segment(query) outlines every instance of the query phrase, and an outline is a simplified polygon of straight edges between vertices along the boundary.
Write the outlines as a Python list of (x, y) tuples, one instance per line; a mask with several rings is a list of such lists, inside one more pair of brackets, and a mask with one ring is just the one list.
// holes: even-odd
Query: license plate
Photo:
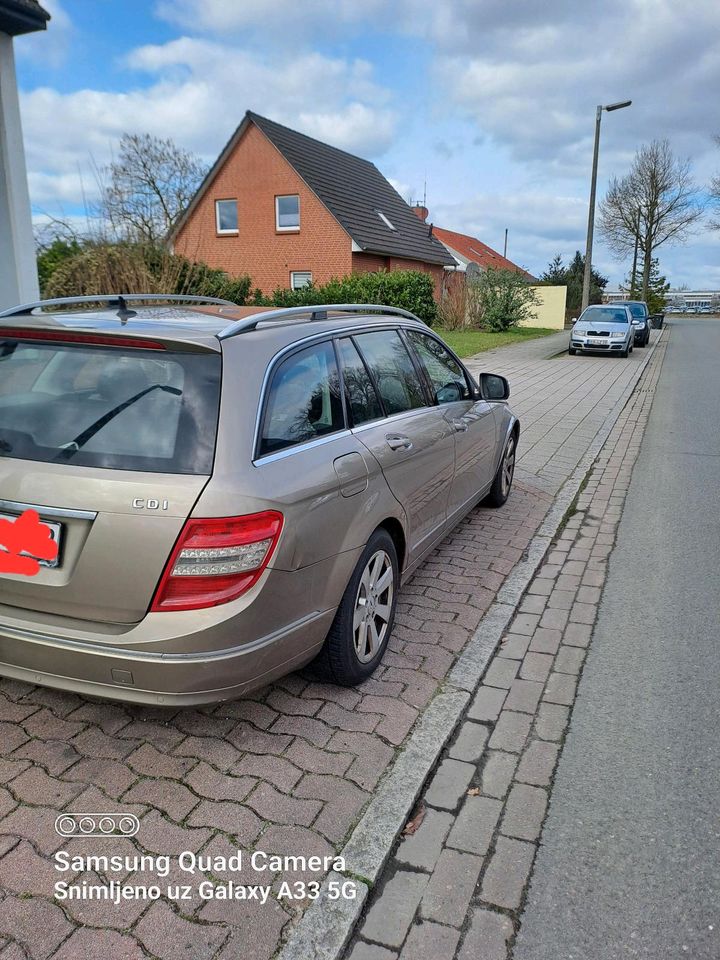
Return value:
[[(29, 556), (38, 561), (41, 566), (48, 568), (54, 568), (59, 565), (60, 549), (62, 533), (62, 524), (56, 522), (46, 521), (41, 518), (41, 523), (49, 529), (52, 540), (58, 544), (58, 553), (55, 559), (51, 561), (35, 557), (27, 551), (21, 551), (21, 555), (25, 556)], [(11, 521), (15, 521), (19, 515), (0, 512), (0, 519)], [(3, 545), (0, 544), (0, 551), (7, 552)]]
[(607, 339), (593, 338), (588, 338), (588, 342), (593, 345), (599, 345), (603, 346), (607, 343)]

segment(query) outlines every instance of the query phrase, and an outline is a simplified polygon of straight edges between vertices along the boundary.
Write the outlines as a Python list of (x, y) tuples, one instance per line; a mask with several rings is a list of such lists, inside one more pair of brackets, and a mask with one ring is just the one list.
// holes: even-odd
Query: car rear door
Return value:
[(492, 407), (487, 401), (473, 398), (472, 384), (463, 367), (440, 340), (428, 333), (409, 328), (406, 333), (427, 376), (433, 399), (453, 432), (455, 441), (455, 469), (449, 500), (448, 513), (450, 517), (462, 515), (492, 482), (495, 462), (496, 438), (496, 422)]
[[(220, 354), (212, 349), (177, 348), (158, 341), (78, 333), (0, 330), (0, 514), (5, 521), (0, 545), (0, 605), (98, 622), (133, 623), (143, 619), (174, 543), (212, 472), (220, 391)], [(8, 547), (10, 525), (28, 511), (35, 511), (59, 540), (59, 555), (30, 575), (12, 571), (12, 553), (22, 552), (17, 545)]]
[[(353, 423), (353, 432), (379, 462), (390, 489), (405, 511), (408, 527), (408, 563), (412, 563), (441, 533), (446, 524), (449, 498), (454, 470), (454, 430), (437, 406), (430, 406), (422, 373), (397, 329), (384, 329), (362, 333), (339, 340), (345, 383), (353, 385), (358, 397), (366, 397), (369, 389), (379, 398), (378, 418), (369, 422)], [(360, 403), (350, 400), (350, 411), (356, 413)]]

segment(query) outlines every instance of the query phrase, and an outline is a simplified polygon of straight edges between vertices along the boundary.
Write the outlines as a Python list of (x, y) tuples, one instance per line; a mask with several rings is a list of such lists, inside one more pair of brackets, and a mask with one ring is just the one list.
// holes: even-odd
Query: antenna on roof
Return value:
[(126, 299), (120, 294), (118, 298), (119, 309), (117, 315), (121, 322), (121, 325), (126, 325), (129, 318), (136, 316), (137, 312), (128, 308)]

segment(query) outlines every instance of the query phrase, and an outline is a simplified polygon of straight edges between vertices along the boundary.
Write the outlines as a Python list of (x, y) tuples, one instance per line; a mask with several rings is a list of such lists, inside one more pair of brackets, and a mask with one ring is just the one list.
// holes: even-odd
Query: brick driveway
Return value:
[[(375, 678), (352, 690), (319, 684), (306, 674), (293, 674), (246, 699), (217, 706), (177, 710), (113, 704), (0, 679), (0, 959), (79, 958), (245, 958), (267, 960), (305, 904), (201, 900), (194, 888), (192, 900), (127, 901), (118, 906), (100, 901), (53, 901), (53, 883), (73, 876), (55, 872), (50, 858), (60, 847), (73, 854), (178, 853), (184, 850), (228, 855), (239, 847), (287, 855), (324, 855), (340, 849), (418, 717), (473, 634), (508, 573), (522, 557), (560, 485), (568, 477), (636, 375), (644, 350), (629, 359), (546, 357), (556, 346), (525, 345), (500, 351), (473, 366), (507, 374), (511, 380), (513, 405), (523, 424), (517, 479), (510, 501), (501, 512), (477, 508), (430, 557), (401, 594), (393, 640)], [(136, 839), (62, 840), (52, 827), (59, 812), (133, 812), (142, 821)], [(85, 873), (73, 881), (152, 883), (155, 876), (114, 874), (101, 878)], [(232, 879), (245, 884), (276, 883), (281, 879), (246, 868)], [(187, 876), (171, 875), (166, 883), (188, 883)]]

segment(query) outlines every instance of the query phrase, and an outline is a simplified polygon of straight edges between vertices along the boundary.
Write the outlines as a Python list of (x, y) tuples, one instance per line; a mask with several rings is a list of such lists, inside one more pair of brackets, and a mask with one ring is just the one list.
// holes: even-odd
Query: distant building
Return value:
[[(716, 311), (720, 310), (720, 290), (670, 290), (666, 295), (667, 310), (683, 310), (687, 311), (706, 310), (710, 309)], [(604, 290), (603, 297), (603, 302), (611, 303), (620, 300), (628, 299), (628, 291), (622, 289)]]
[(38, 299), (39, 294), (34, 241), (21, 126), (14, 59), (13, 40), (15, 36), (45, 29), (50, 16), (35, 0), (0, 0), (0, 309), (20, 303)]

